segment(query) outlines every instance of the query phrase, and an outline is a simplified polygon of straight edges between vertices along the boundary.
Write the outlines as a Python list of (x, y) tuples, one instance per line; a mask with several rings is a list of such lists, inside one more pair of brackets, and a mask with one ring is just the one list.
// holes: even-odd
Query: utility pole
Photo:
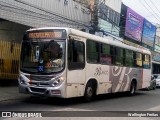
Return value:
[(98, 1), (100, 0), (90, 0), (90, 4), (91, 18), (91, 24), (92, 30), (90, 30), (91, 35), (92, 34), (95, 34), (95, 31), (99, 30), (98, 29)]

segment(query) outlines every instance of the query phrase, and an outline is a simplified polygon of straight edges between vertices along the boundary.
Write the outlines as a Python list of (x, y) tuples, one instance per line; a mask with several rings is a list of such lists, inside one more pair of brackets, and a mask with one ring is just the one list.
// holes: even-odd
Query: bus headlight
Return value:
[(55, 78), (55, 79), (51, 84), (52, 87), (56, 87), (60, 85), (61, 85), (64, 80), (64, 77), (57, 77), (59, 78)]
[(27, 85), (27, 84), (22, 76), (20, 76), (19, 79), (20, 84), (22, 84)]

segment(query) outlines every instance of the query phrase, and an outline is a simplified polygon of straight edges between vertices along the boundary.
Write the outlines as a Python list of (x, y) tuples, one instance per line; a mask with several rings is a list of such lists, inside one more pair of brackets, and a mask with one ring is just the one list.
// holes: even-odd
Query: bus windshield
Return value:
[(22, 44), (21, 55), (21, 63), (20, 67), (21, 71), (24, 71), (30, 73), (34, 73), (49, 74), (57, 72), (59, 72), (64, 69), (64, 64), (65, 58), (64, 60), (65, 52), (65, 40), (47, 39), (36, 39), (32, 40), (23, 40)]

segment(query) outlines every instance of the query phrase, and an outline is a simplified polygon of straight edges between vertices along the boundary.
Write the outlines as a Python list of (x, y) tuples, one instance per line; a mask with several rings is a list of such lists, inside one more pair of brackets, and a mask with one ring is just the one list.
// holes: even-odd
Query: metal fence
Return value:
[(17, 79), (18, 77), (19, 66), (20, 52), (20, 47), (21, 45), (17, 43), (16, 43), (13, 41), (8, 41), (0, 40), (0, 79)]

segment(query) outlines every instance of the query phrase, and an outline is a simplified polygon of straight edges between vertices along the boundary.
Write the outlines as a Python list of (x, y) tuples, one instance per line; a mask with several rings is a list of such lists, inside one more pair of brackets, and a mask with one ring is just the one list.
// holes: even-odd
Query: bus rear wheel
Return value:
[(90, 83), (87, 83), (85, 90), (84, 96), (84, 100), (87, 102), (90, 102), (93, 98), (93, 97), (95, 94), (95, 89), (93, 84), (91, 83), (93, 82), (88, 82)]
[(133, 96), (135, 94), (136, 88), (136, 84), (133, 80), (131, 83), (129, 94), (131, 96)]

